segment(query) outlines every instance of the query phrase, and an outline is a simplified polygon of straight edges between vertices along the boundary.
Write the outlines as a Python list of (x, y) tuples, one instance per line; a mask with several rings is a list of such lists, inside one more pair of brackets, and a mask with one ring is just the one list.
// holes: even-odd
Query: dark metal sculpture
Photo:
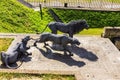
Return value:
[(65, 24), (61, 22), (50, 22), (42, 32), (44, 32), (44, 31), (47, 27), (48, 25), (49, 29), (53, 32), (51, 33), (57, 34), (57, 32), (58, 30), (64, 33), (68, 33), (70, 37), (73, 37), (74, 34), (78, 33), (84, 29), (88, 29), (89, 27), (89, 26), (86, 21), (87, 20), (74, 20), (76, 21), (72, 21), (66, 24)]
[(54, 44), (50, 47), (53, 49), (58, 48), (56, 50), (59, 50), (60, 47), (57, 48), (57, 47), (54, 46), (60, 46), (63, 48), (62, 51), (63, 49), (65, 56), (67, 51), (68, 53), (69, 51), (70, 55), (72, 55), (70, 51), (67, 49), (67, 45), (70, 44), (78, 45), (81, 43), (76, 39), (72, 38), (65, 35), (58, 35), (50, 33), (44, 33), (42, 34), (41, 34), (40, 38), (35, 41), (34, 46), (38, 46), (37, 45), (38, 42), (43, 43), (44, 43), (44, 47), (45, 47), (50, 45), (45, 42), (50, 41)]
[[(25, 36), (27, 37), (23, 38), (21, 42), (16, 44), (15, 46), (12, 46), (12, 48), (6, 52), (1, 52), (1, 60), (3, 64), (4, 65), (8, 68), (16, 69), (17, 68), (21, 66), (14, 67), (11, 67), (10, 64), (13, 64), (17, 62), (18, 60), (19, 59), (26, 55), (27, 56), (32, 54), (27, 52), (27, 50), (30, 48), (26, 46), (28, 41), (30, 40), (30, 36)], [(21, 62), (21, 64), (22, 64), (22, 63)]]

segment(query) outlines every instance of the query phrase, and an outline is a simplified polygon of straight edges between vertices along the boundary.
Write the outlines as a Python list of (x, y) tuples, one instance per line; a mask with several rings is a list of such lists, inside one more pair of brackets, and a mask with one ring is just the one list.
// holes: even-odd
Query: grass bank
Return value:
[(1, 23), (0, 28), (0, 32), (4, 32), (17, 33), (35, 33), (35, 31), (41, 31), (44, 26), (45, 28), (46, 24), (47, 24), (51, 21), (53, 21), (53, 19), (49, 14), (47, 10), (47, 9), (44, 8), (43, 11), (43, 18), (44, 16), (43, 20), (41, 20), (40, 15), (40, 13), (38, 12), (36, 12), (32, 9), (28, 8), (20, 3), (16, 0), (1, 0), (0, 3), (0, 25)]

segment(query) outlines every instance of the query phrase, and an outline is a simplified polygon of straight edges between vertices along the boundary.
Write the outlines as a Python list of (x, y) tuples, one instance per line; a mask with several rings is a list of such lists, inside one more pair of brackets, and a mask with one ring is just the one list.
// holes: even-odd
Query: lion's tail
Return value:
[(49, 24), (45, 25), (47, 26), (41, 31), (43, 32), (38, 33), (38, 32), (35, 34), (41, 34), (45, 31)]
[(19, 66), (13, 67), (9, 66), (8, 61), (8, 56), (6, 56), (5, 59), (5, 64), (7, 68), (12, 69), (16, 69), (20, 67), (22, 65), (23, 61), (21, 63)]

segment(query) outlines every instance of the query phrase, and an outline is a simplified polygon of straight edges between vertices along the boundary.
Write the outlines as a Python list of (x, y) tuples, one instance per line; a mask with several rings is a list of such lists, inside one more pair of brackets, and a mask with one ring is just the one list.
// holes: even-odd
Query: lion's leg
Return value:
[(73, 33), (71, 31), (69, 34), (69, 37), (73, 38)]
[(50, 45), (45, 42), (44, 43), (44, 47), (48, 46)]
[(67, 51), (65, 49), (64, 51), (64, 55), (67, 55)]
[(36, 46), (37, 46), (37, 41), (35, 41), (33, 45)]
[(57, 30), (55, 30), (51, 32), (54, 34), (57, 34)]
[(68, 49), (69, 55), (69, 56), (73, 56), (73, 55)]
[(1, 52), (0, 55), (1, 53), (1, 59), (2, 65), (6, 65), (5, 64), (6, 53), (5, 52)]
[(37, 46), (37, 43), (40, 42), (40, 38), (36, 39), (33, 45), (33, 46)]
[(53, 34), (57, 34), (57, 29), (54, 27), (50, 27), (50, 29)]
[(63, 45), (64, 51), (64, 55), (68, 55), (67, 52), (66, 45)]
[(32, 53), (31, 52), (27, 52), (26, 50), (27, 55), (32, 55)]
[[(31, 55), (31, 53), (28, 53), (27, 50), (26, 44), (22, 43), (23, 44), (20, 44), (18, 53), (23, 53), (21, 54), (27, 55)], [(20, 51), (21, 52), (19, 52), (19, 51)]]
[(73, 56), (73, 55), (67, 46), (65, 48), (66, 52), (70, 53), (69, 54), (69, 56)]

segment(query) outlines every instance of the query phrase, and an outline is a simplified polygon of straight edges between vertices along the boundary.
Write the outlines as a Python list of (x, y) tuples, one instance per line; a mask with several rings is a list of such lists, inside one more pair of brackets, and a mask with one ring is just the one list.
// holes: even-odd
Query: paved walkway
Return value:
[[(73, 51), (74, 55), (75, 56), (70, 57), (66, 56), (63, 55), (63, 52), (53, 51), (52, 52), (54, 53), (49, 53), (51, 49), (49, 48), (43, 48), (43, 44), (38, 43), (37, 46), (38, 47), (31, 47), (29, 51), (32, 52), (32, 56), (28, 57), (21, 67), (17, 69), (13, 70), (10, 69), (0, 68), (1, 73), (2, 72), (10, 72), (29, 73), (36, 73), (40, 74), (49, 73), (54, 74), (71, 75), (75, 75), (76, 79), (77, 80), (120, 80), (120, 53), (118, 49), (112, 44), (110, 40), (106, 38), (102, 38), (94, 36), (75, 36), (75, 38), (79, 39), (80, 43), (81, 42), (80, 46), (73, 47), (69, 47), (72, 53)], [(18, 36), (14, 39), (19, 42), (25, 35), (29, 35), (27, 34), (23, 35), (19, 34), (13, 34), (10, 36)], [(31, 37), (36, 38), (39, 36), (35, 34), (30, 34)], [(1, 35), (0, 33), (0, 37), (2, 36), (6, 37), (7, 36), (11, 34), (5, 34)], [(31, 45), (32, 45), (34, 41), (30, 40), (28, 44)], [(13, 44), (15, 42), (14, 40)]]

